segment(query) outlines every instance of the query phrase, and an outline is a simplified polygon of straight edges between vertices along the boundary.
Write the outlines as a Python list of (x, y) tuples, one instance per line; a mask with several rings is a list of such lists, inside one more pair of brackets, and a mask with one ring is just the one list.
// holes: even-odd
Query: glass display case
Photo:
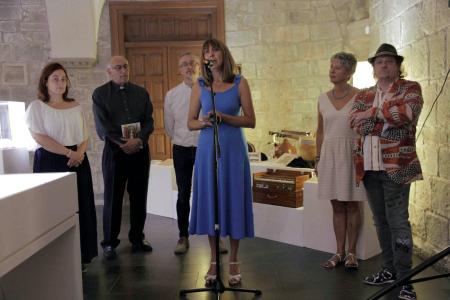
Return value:
[(31, 172), (29, 153), (29, 151), (34, 149), (36, 145), (27, 128), (25, 121), (25, 102), (7, 101), (0, 101), (0, 174), (13, 173), (27, 173)]
[(28, 149), (32, 149), (35, 147), (35, 143), (30, 134), (25, 123), (25, 102), (7, 101), (0, 101), (0, 149), (6, 148), (10, 148), (14, 147), (19, 148), (24, 147)]

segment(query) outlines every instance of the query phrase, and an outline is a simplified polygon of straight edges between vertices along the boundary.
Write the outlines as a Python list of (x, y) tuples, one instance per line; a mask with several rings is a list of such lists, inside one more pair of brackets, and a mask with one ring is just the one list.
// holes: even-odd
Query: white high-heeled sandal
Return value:
[[(240, 273), (236, 274), (229, 274), (229, 277), (228, 282), (230, 286), (235, 286), (240, 284), (242, 280), (242, 277)], [(229, 262), (229, 265), (238, 265), (241, 263), (239, 262)]]
[[(217, 275), (216, 274), (212, 274), (206, 273), (204, 277), (205, 281), (205, 286), (209, 286), (213, 284), (216, 280), (217, 279)], [(211, 265), (216, 265), (216, 262), (210, 262)]]

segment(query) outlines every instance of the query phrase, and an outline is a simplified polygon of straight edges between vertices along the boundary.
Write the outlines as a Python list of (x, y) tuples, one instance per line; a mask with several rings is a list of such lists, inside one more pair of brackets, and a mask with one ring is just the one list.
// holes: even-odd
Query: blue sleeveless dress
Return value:
[[(234, 239), (241, 239), (245, 237), (254, 237), (252, 202), (251, 173), (247, 150), (247, 143), (242, 129), (223, 122), (219, 124), (218, 130), (221, 156), (218, 162), (219, 220), (221, 236), (230, 236)], [(208, 235), (214, 236), (214, 228), (214, 151), (213, 128), (203, 128), (200, 133), (196, 156), (194, 173), (192, 206), (189, 230), (190, 234)], [(216, 92), (216, 111), (231, 115), (240, 115), (241, 108), (238, 88), (241, 78), (238, 74), (231, 88), (223, 92)], [(199, 83), (201, 90), (200, 100), (202, 113), (206, 114), (212, 110), (211, 93), (205, 86), (204, 78), (199, 78)]]

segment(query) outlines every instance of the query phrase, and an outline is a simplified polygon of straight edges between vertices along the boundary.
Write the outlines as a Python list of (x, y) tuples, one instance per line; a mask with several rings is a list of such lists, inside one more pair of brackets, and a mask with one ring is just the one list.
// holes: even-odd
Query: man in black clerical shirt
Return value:
[(120, 231), (122, 210), (122, 202), (126, 185), (130, 203), (130, 230), (128, 235), (133, 251), (153, 251), (150, 243), (144, 239), (143, 229), (146, 217), (146, 209), (147, 191), (150, 163), (149, 150), (147, 141), (154, 128), (152, 115), (153, 109), (148, 92), (143, 88), (129, 82), (129, 67), (127, 59), (121, 56), (113, 56), (107, 67), (107, 72), (111, 80), (107, 83), (95, 89), (93, 93), (93, 107), (96, 129), (99, 136), (105, 143), (102, 160), (102, 167), (104, 182), (104, 195), (103, 224), (104, 238), (102, 244), (105, 258), (112, 261), (116, 256), (115, 249), (120, 241), (118, 237)]

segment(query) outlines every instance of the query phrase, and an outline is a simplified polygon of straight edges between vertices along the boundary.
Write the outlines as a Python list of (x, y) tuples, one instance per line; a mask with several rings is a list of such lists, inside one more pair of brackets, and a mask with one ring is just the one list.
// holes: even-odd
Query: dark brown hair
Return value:
[(66, 89), (62, 96), (64, 101), (70, 102), (75, 100), (67, 97), (69, 88), (70, 86), (70, 81), (66, 70), (60, 63), (54, 62), (46, 65), (42, 71), (40, 76), (38, 88), (38, 98), (44, 102), (48, 102), (50, 99), (47, 86), (48, 79), (52, 73), (58, 70), (62, 70), (65, 74), (67, 79), (67, 84)]
[[(229, 50), (225, 44), (217, 39), (213, 38), (207, 40), (203, 43), (202, 50), (202, 59), (204, 59), (204, 55), (211, 45), (211, 47), (216, 50), (220, 50), (222, 57), (223, 62), (221, 67), (222, 75), (222, 81), (229, 83), (233, 83), (235, 78), (236, 72), (236, 67), (235, 62)], [(205, 65), (206, 64), (202, 64), (201, 72), (207, 86), (210, 86), (213, 80), (210, 73)]]

